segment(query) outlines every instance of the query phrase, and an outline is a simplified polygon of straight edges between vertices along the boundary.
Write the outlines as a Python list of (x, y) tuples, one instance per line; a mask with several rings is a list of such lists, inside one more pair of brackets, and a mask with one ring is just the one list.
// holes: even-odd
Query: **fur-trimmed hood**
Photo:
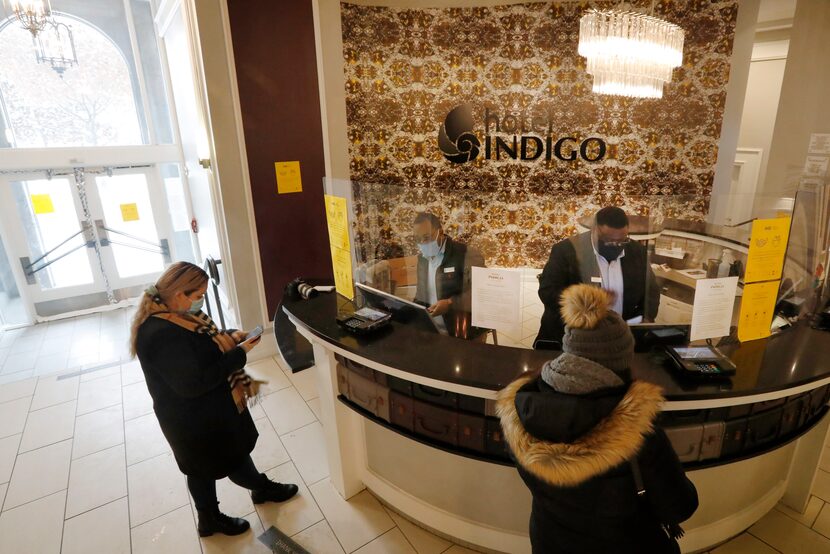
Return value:
[[(630, 459), (642, 448), (644, 437), (653, 430), (653, 423), (663, 401), (661, 389), (657, 385), (635, 380), (621, 396), (610, 397), (613, 405), (606, 416), (601, 418), (573, 440), (556, 442), (535, 436), (528, 432), (516, 405), (517, 396), (524, 387), (532, 388), (533, 377), (525, 377), (515, 381), (498, 393), (497, 411), (506, 440), (518, 463), (527, 471), (543, 481), (555, 486), (568, 487), (575, 486), (604, 473)], [(575, 406), (592, 406), (595, 402), (590, 398), (559, 394), (554, 391), (542, 392), (537, 390), (533, 395), (537, 404), (555, 402), (562, 397), (565, 401), (553, 409), (559, 409), (564, 420), (572, 416), (568, 411)]]

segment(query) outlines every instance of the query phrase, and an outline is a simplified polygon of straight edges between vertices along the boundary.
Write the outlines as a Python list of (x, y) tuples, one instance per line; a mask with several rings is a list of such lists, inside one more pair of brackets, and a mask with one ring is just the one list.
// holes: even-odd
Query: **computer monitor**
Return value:
[(366, 303), (370, 306), (384, 310), (392, 314), (392, 320), (409, 325), (425, 332), (440, 333), (431, 316), (427, 311), (426, 307), (361, 283), (356, 283), (356, 286), (361, 293)]

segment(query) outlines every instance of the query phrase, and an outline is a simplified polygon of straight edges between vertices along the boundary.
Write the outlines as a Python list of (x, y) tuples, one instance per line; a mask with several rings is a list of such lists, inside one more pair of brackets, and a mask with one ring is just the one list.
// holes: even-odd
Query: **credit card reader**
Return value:
[(385, 312), (374, 308), (364, 307), (350, 314), (337, 315), (337, 323), (347, 331), (359, 335), (368, 334), (388, 326), (391, 319), (391, 314)]
[(666, 349), (672, 360), (679, 371), (686, 376), (693, 377), (721, 377), (735, 375), (736, 367), (730, 359), (714, 347), (705, 346), (672, 347), (667, 345)]

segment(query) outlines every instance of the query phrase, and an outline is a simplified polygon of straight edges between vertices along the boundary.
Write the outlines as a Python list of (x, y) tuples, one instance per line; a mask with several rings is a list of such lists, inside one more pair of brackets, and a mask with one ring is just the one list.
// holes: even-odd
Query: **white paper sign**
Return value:
[(804, 171), (805, 175), (812, 176), (822, 176), (827, 173), (828, 165), (830, 158), (822, 156), (807, 156)]
[(493, 329), (521, 325), (521, 274), (519, 270), (472, 267), (472, 326)]
[(738, 276), (724, 278), (708, 279), (701, 279), (696, 282), (690, 337), (691, 341), (703, 339), (729, 336), (738, 281)]
[(812, 154), (830, 154), (830, 134), (811, 134), (808, 152)]

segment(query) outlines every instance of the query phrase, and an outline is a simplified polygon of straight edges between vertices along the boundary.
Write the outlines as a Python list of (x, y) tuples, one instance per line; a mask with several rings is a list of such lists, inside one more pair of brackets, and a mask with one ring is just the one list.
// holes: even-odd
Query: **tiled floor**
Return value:
[(99, 365), (130, 360), (127, 345), (129, 332), (128, 323), (134, 308), (115, 310), (6, 331), (0, 335), (0, 384), (63, 371), (91, 368)]
[[(194, 512), (185, 482), (160, 431), (139, 365), (123, 356), (129, 314), (123, 310), (0, 335), (0, 531), (0, 553), (132, 553), (195, 554), (269, 552), (255, 537), (273, 524), (313, 553), (397, 553), (460, 554), (472, 552), (429, 533), (383, 507), (367, 490), (346, 503), (328, 482), (314, 370), (291, 374), (274, 357), (252, 363), (248, 370), (270, 381), (263, 402), (252, 410), (260, 435), (253, 457), (258, 467), (274, 480), (298, 483), (301, 492), (288, 503), (254, 506), (247, 492), (224, 480), (217, 483), (221, 507), (227, 513), (248, 518), (254, 531), (237, 537), (216, 536), (200, 540), (196, 532)], [(798, 515), (780, 505), (745, 533), (711, 552), (719, 554), (760, 553), (830, 553), (830, 456), (826, 456), (807, 513)], [(50, 372), (49, 356), (56, 356)]]

